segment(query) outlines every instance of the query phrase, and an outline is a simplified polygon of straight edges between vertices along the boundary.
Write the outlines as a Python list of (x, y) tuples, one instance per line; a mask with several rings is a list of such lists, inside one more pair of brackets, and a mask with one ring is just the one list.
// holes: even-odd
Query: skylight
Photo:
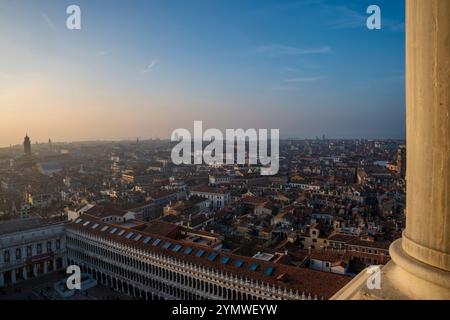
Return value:
[(127, 239), (129, 239), (135, 234), (133, 232), (129, 232), (126, 236)]
[(244, 262), (241, 260), (236, 260), (234, 263), (235, 266), (239, 268), (243, 266)]
[(204, 255), (205, 251), (200, 249), (200, 250), (197, 251), (196, 256), (198, 257), (202, 257)]
[(153, 238), (148, 236), (147, 236), (143, 241), (144, 244), (146, 244)]
[(171, 245), (171, 243), (169, 242), (165, 242), (163, 246), (164, 249), (168, 249)]
[(182, 246), (178, 244), (174, 246), (172, 250), (175, 252), (178, 252), (182, 247)]
[(108, 228), (108, 226), (104, 226), (101, 230), (103, 232), (107, 230)]
[(89, 223), (91, 222), (87, 221), (82, 225), (86, 227), (88, 224), (89, 226)]
[(189, 247), (188, 247), (184, 250), (184, 254), (189, 255), (193, 250), (193, 248)]
[(142, 237), (141, 233), (140, 235), (139, 233), (134, 239), (135, 241), (139, 241)]
[(77, 224), (78, 224), (83, 221), (82, 219), (78, 219), (74, 222)]
[(153, 246), (158, 246), (161, 241), (160, 239), (156, 239), (153, 243)]
[(208, 258), (210, 261), (214, 261), (218, 255), (218, 253), (216, 252), (211, 253), (208, 257)]
[(121, 230), (118, 234), (120, 236), (124, 234), (125, 232), (125, 230)]
[(117, 230), (117, 228), (113, 228), (110, 232), (110, 234), (114, 234)]
[(256, 263), (252, 263), (249, 268), (250, 270), (254, 272), (258, 269), (259, 265)]
[(92, 227), (92, 229), (95, 229), (100, 225), (96, 223), (96, 225), (95, 223)]
[(265, 275), (270, 276), (273, 274), (274, 270), (274, 268), (272, 267), (268, 267), (264, 272)]
[(227, 264), (229, 262), (230, 258), (231, 257), (225, 256), (224, 255), (221, 259), (221, 263), (223, 264)]

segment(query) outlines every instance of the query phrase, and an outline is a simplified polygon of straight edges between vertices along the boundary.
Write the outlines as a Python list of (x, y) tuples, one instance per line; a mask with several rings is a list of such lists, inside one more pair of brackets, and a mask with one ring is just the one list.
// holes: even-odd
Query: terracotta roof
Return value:
[(110, 216), (121, 216), (126, 215), (127, 211), (119, 209), (113, 206), (101, 205), (96, 205), (86, 211), (85, 213), (101, 218), (107, 217)]
[(357, 238), (353, 235), (342, 234), (336, 233), (337, 234), (333, 234), (328, 237), (328, 240), (333, 241), (347, 243)]
[(347, 243), (350, 245), (360, 246), (364, 247), (371, 248), (383, 249), (388, 250), (391, 243), (390, 241), (368, 241), (357, 239), (355, 239)]
[(224, 194), (229, 193), (229, 192), (223, 189), (214, 188), (206, 186), (198, 186), (190, 189), (191, 193), (194, 192), (208, 193), (217, 194)]

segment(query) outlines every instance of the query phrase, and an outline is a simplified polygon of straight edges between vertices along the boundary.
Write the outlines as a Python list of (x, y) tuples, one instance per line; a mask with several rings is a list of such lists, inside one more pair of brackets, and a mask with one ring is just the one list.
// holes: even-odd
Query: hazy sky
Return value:
[[(373, 0), (300, 0), (294, 1), (264, 0), (127, 0), (0, 0), (0, 146), (21, 143), (27, 130), (33, 141), (65, 141), (99, 139), (167, 138), (174, 129), (184, 127), (192, 130), (193, 120), (203, 120), (205, 127), (228, 128), (280, 128), (280, 136), (305, 138), (326, 135), (330, 137), (403, 138), (405, 129), (404, 72), (404, 0), (376, 0), (382, 11), (382, 30), (372, 32), (366, 28), (366, 10)], [(80, 5), (82, 13), (82, 30), (67, 30), (66, 25), (66, 7), (71, 4)]]

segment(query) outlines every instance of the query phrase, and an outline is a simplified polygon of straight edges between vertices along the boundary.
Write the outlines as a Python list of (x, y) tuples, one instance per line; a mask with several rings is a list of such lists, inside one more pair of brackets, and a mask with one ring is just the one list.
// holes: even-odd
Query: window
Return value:
[(243, 266), (242, 265), (245, 263), (241, 260), (236, 260), (234, 264), (235, 266), (239, 268)]
[(176, 245), (175, 246), (172, 250), (175, 252), (178, 252), (182, 247), (182, 246), (178, 244)]
[(59, 250), (61, 246), (61, 244), (59, 239), (57, 239), (55, 243), (56, 249), (57, 250)]
[(254, 272), (258, 269), (259, 265), (257, 263), (253, 263), (251, 264), (249, 269)]
[(37, 254), (41, 254), (42, 252), (42, 243), (41, 245), (40, 243), (36, 245), (36, 248)]
[(129, 232), (126, 236), (127, 239), (129, 239), (135, 234), (133, 232)]
[(264, 274), (268, 276), (271, 276), (273, 274), (274, 270), (274, 269), (273, 267), (269, 267), (265, 270)]
[(20, 260), (22, 257), (21, 248), (17, 248), (16, 251), (16, 260)]
[(31, 246), (27, 246), (26, 251), (26, 253), (27, 257), (31, 257), (32, 255), (32, 248)]
[(202, 257), (204, 255), (205, 251), (200, 249), (200, 250), (197, 251), (196, 256), (198, 257)]
[(221, 259), (221, 263), (223, 264), (227, 264), (230, 259), (228, 256), (223, 256)]
[(51, 241), (47, 241), (46, 245), (47, 251), (47, 252), (51, 252), (52, 250), (52, 245)]
[(147, 236), (143, 241), (144, 244), (147, 244), (152, 238), (153, 237), (149, 237)]
[(208, 258), (210, 261), (214, 261), (218, 255), (218, 253), (214, 252), (212, 253), (208, 256)]
[(4, 259), (5, 263), (9, 263), (10, 261), (10, 254), (9, 250), (5, 250), (4, 253)]

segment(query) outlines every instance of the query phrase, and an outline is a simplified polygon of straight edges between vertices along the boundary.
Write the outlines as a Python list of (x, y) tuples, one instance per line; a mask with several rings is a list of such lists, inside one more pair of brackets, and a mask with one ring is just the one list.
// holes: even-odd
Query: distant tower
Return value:
[(30, 139), (26, 133), (26, 135), (24, 139), (23, 146), (24, 144), (24, 152), (26, 156), (31, 156), (31, 143)]
[(405, 178), (406, 174), (406, 148), (404, 145), (400, 145), (397, 151), (397, 169), (402, 178)]
[(51, 139), (49, 137), (48, 143), (50, 151), (52, 151), (53, 150), (52, 143)]

